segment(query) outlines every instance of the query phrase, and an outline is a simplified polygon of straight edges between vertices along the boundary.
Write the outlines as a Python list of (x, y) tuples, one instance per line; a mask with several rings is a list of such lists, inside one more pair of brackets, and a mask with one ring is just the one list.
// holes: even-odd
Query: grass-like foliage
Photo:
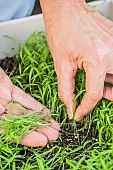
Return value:
[[(21, 138), (23, 137), (31, 131), (36, 130), (34, 131), (38, 131), (38, 127), (41, 126), (50, 126), (50, 120), (49, 122), (50, 114), (42, 114), (42, 112), (32, 112), (28, 114), (24, 114), (24, 112), (21, 116), (15, 115), (13, 115), (9, 112), (7, 115), (7, 117), (4, 115), (3, 114), (0, 118), (0, 127), (3, 129), (0, 131), (1, 137), (2, 142), (6, 142), (7, 140), (8, 144), (10, 142), (12, 143), (13, 141), (17, 143), (17, 144), (19, 143)], [(42, 123), (44, 121), (47, 123)]]
[[(23, 114), (21, 116), (9, 115), (7, 118), (2, 116), (0, 124), (5, 130), (5, 136), (3, 131), (0, 131), (0, 169), (5, 170), (18, 170), (54, 170), (52, 169), (61, 170), (69, 169), (78, 170), (103, 170), (113, 170), (113, 102), (102, 99), (96, 106), (93, 110), (92, 113), (85, 118), (79, 123), (74, 122), (68, 127), (68, 122), (66, 110), (63, 103), (59, 100), (58, 95), (57, 80), (52, 57), (49, 50), (47, 43), (46, 36), (44, 33), (37, 33), (35, 32), (21, 45), (15, 61), (14, 70), (10, 73), (10, 77), (14, 84), (18, 86), (43, 104), (50, 109), (53, 118), (61, 124), (61, 129), (58, 141), (54, 141), (50, 143), (44, 148), (32, 148), (19, 145), (18, 142), (15, 145), (12, 141), (17, 141), (23, 136), (31, 129), (41, 125), (42, 120), (46, 118), (41, 115), (42, 114), (32, 113), (28, 116)], [(85, 73), (83, 69), (78, 70), (76, 77), (76, 84), (75, 91), (77, 95), (78, 103), (80, 103), (82, 99), (83, 95), (85, 91)], [(50, 124), (46, 124), (47, 126)]]

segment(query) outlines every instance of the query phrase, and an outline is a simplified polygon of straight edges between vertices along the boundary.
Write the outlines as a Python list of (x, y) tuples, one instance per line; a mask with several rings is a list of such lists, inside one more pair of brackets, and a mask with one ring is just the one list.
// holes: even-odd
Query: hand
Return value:
[[(24, 108), (22, 109), (26, 108), (28, 113), (32, 111), (38, 111), (44, 109), (46, 110), (46, 112), (48, 111), (42, 104), (38, 102), (33, 98), (27, 94), (19, 88), (17, 86), (13, 85), (10, 79), (4, 72), (0, 67), (0, 115), (3, 115), (8, 116), (4, 113), (7, 113), (9, 110), (12, 114), (21, 115), (21, 109)], [(51, 121), (51, 126), (49, 127), (40, 127), (38, 128), (39, 132), (35, 131), (33, 131), (28, 134), (21, 139), (20, 144), (28, 146), (36, 147), (39, 146), (44, 146), (46, 145), (48, 141), (55, 140), (58, 138), (59, 124), (55, 121), (52, 118)], [(13, 101), (20, 103), (21, 104), (14, 104)]]
[(72, 100), (75, 96), (74, 92), (76, 84), (74, 78), (76, 74), (77, 69), (81, 69), (83, 67), (86, 73), (86, 92), (80, 104), (76, 110), (75, 119), (79, 120), (89, 113), (94, 107), (97, 103), (102, 97), (106, 98), (113, 101), (113, 88), (109, 87), (104, 87), (104, 80), (113, 84), (113, 23), (99, 14), (87, 5), (85, 1), (79, 0), (74, 1), (72, 0), (61, 0), (55, 0), (50, 3), (46, 1), (41, 1), (42, 8), (46, 27), (48, 41), (51, 52), (53, 56), (55, 68), (56, 70), (58, 82), (58, 90), (59, 98), (63, 101), (67, 108), (69, 118), (72, 118), (73, 114), (72, 110), (73, 106)]

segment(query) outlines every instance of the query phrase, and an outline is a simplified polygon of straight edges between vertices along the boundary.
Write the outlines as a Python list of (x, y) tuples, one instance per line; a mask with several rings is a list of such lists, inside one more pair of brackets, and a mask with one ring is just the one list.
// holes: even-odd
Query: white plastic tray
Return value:
[[(21, 19), (13, 20), (5, 22), (1, 22), (0, 25), (0, 59), (6, 57), (6, 54), (9, 53), (13, 56), (16, 53), (18, 49), (18, 45), (16, 43), (5, 37), (3, 36), (6, 35), (7, 35), (17, 39), (19, 42), (23, 42), (32, 32), (37, 31), (41, 31), (45, 30), (43, 19), (42, 15), (40, 14), (41, 15), (36, 15), (28, 17)], [(113, 0), (107, 0), (103, 2), (95, 2), (89, 4), (92, 6), (94, 6), (95, 9), (99, 11), (106, 17), (112, 20), (113, 22)], [(16, 50), (11, 50), (14, 49)]]

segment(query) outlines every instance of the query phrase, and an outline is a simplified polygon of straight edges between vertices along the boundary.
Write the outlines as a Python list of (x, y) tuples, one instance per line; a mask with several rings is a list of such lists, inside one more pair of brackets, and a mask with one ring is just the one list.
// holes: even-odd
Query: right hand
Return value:
[(70, 120), (73, 116), (73, 103), (72, 101), (75, 97), (74, 91), (75, 89), (75, 82), (74, 78), (78, 69), (80, 69), (83, 67), (86, 73), (86, 91), (80, 104), (76, 110), (75, 119), (79, 120), (88, 114), (95, 106), (99, 100), (103, 97), (108, 99), (113, 100), (113, 88), (108, 87), (104, 87), (104, 81), (108, 82), (113, 83), (113, 23), (99, 14), (86, 4), (84, 0), (53, 0), (55, 1), (47, 0), (41, 0), (42, 7), (47, 34), (48, 42), (54, 61), (54, 63), (57, 75), (58, 83), (58, 90), (59, 98), (63, 101), (66, 106)]

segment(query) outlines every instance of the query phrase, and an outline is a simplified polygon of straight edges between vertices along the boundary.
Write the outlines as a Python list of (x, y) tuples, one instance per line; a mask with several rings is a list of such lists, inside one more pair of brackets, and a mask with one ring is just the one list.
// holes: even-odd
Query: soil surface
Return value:
[(15, 65), (14, 67), (16, 59), (16, 58), (15, 56), (11, 58), (7, 57), (4, 59), (0, 60), (0, 67), (5, 71), (7, 71), (7, 74), (11, 73), (14, 69)]

